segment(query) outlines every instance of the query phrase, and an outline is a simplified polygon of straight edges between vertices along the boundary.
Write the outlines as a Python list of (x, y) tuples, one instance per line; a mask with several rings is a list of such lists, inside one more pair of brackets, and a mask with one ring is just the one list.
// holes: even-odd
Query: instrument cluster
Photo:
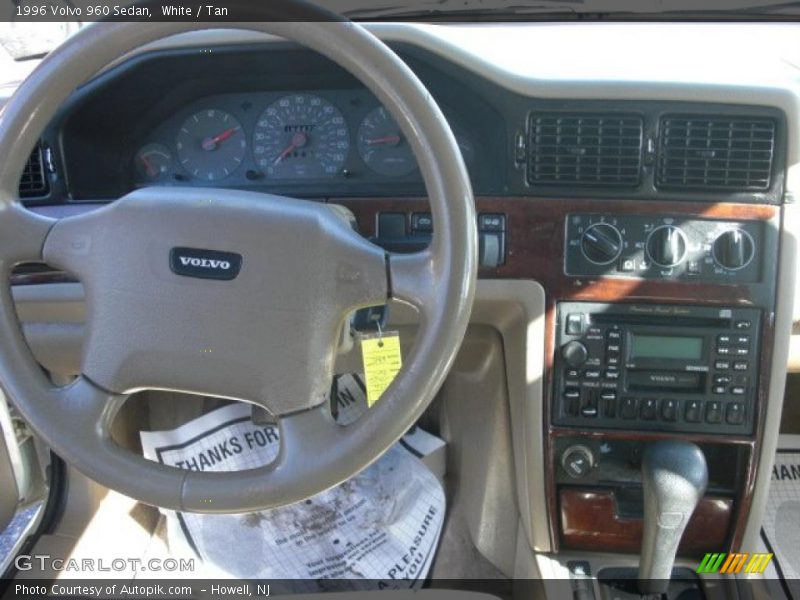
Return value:
[[(235, 186), (276, 183), (311, 182), (322, 183), (333, 180), (392, 180), (414, 182), (421, 179), (410, 144), (388, 111), (364, 90), (328, 90), (323, 92), (260, 93), (215, 95), (197, 100), (169, 116), (142, 138), (132, 157), (132, 172), (135, 185), (194, 185)], [(448, 117), (467, 165), (474, 161), (475, 144), (458, 122)]]

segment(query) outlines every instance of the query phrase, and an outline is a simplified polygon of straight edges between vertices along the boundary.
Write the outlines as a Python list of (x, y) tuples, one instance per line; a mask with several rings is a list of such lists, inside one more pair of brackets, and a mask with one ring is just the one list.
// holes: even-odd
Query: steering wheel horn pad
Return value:
[[(101, 484), (147, 503), (177, 510), (204, 512), (239, 512), (267, 509), (305, 499), (354, 475), (384, 453), (417, 420), (433, 398), (453, 362), (469, 322), (477, 271), (477, 238), (474, 203), (467, 172), (452, 133), (438, 106), (416, 76), (389, 48), (358, 24), (338, 22), (158, 23), (100, 23), (88, 25), (47, 56), (15, 92), (0, 114), (0, 269), (7, 278), (20, 262), (43, 261), (76, 274), (85, 286), (88, 325), (81, 374), (70, 386), (56, 387), (36, 363), (24, 339), (8, 286), (0, 286), (0, 378), (9, 398), (44, 442), (71, 464)], [(70, 92), (128, 53), (169, 35), (214, 28), (253, 30), (297, 42), (331, 59), (366, 85), (392, 114), (412, 147), (425, 182), (436, 227), (428, 250), (408, 255), (388, 254), (354, 233), (331, 205), (234, 190), (171, 187), (142, 189), (88, 213), (55, 221), (28, 212), (17, 198), (17, 185), (29, 152)], [(225, 473), (188, 472), (152, 462), (116, 444), (110, 435), (112, 421), (131, 392), (151, 388), (177, 390), (237, 399), (261, 405), (276, 417), (281, 433), (281, 450), (275, 461), (261, 468)], [(336, 425), (324, 400), (332, 376), (338, 334), (347, 314), (356, 308), (380, 304), (392, 299), (409, 303), (418, 309), (420, 326), (400, 372), (379, 401), (355, 425)], [(207, 278), (174, 265), (181, 257), (238, 263), (239, 272)], [(279, 0), (289, 11), (303, 2)]]

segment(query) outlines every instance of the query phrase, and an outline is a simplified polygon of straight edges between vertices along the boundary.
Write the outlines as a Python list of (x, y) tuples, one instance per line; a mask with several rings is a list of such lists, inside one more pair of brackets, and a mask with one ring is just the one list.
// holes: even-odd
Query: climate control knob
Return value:
[(562, 347), (562, 356), (569, 366), (573, 367), (577, 367), (583, 364), (588, 359), (589, 355), (588, 349), (584, 344), (578, 341), (570, 341)]
[(735, 270), (743, 268), (749, 264), (755, 253), (755, 246), (752, 237), (746, 232), (740, 229), (733, 229), (724, 232), (717, 237), (713, 245), (713, 255), (716, 262), (721, 266), (728, 269)]
[(584, 232), (581, 238), (581, 248), (584, 255), (590, 262), (601, 265), (609, 264), (618, 258), (621, 252), (623, 242), (621, 234), (617, 228), (607, 223), (597, 223), (588, 227)]
[(685, 259), (687, 251), (687, 241), (684, 232), (678, 227), (670, 225), (665, 225), (656, 228), (650, 234), (647, 239), (646, 248), (649, 259), (656, 265), (662, 267), (673, 267), (679, 264)]

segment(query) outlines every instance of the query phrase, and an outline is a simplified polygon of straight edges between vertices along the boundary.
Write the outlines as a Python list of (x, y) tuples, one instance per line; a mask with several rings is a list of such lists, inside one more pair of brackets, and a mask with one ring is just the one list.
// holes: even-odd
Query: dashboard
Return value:
[[(626, 486), (641, 484), (629, 458), (652, 440), (675, 436), (701, 445), (709, 458), (714, 495), (707, 514), (721, 524), (712, 537), (696, 527), (694, 551), (727, 550), (749, 540), (754, 530), (743, 507), (763, 502), (779, 417), (792, 308), (785, 305), (795, 267), (789, 225), (800, 222), (790, 201), (800, 188), (800, 97), (795, 80), (762, 68), (779, 62), (766, 46), (743, 48), (740, 30), (715, 26), (682, 29), (612, 26), (430, 27), (400, 24), (374, 27), (414, 70), (443, 109), (469, 170), (477, 205), (482, 281), (499, 299), (506, 279), (540, 283), (545, 305), (537, 319), (545, 332), (536, 351), (509, 343), (506, 354), (515, 456), (518, 502), (531, 547), (543, 551), (595, 549), (602, 538), (616, 551), (634, 552), (639, 541), (615, 511)], [(41, 139), (39, 170), (49, 173), (46, 189), (26, 196), (27, 203), (50, 215), (73, 214), (146, 185), (222, 187), (266, 192), (345, 205), (354, 215), (362, 234), (394, 251), (425, 246), (434, 227), (418, 170), (406, 140), (370, 92), (331, 63), (287, 43), (222, 35), (153, 47), (118, 64), (78, 90)], [(704, 52), (710, 34), (717, 35), (728, 54)], [(518, 299), (502, 298), (494, 308), (499, 315)], [(789, 47), (796, 38), (772, 33)], [(581, 516), (595, 514), (590, 528)]]

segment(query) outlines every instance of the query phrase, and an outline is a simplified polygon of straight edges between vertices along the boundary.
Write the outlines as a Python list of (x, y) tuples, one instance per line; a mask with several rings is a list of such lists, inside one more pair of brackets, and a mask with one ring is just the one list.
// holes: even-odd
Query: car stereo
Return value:
[(558, 305), (555, 368), (555, 388), (552, 416), (554, 424), (587, 428), (656, 430), (686, 432), (750, 434), (753, 428), (759, 359), (760, 311), (756, 309), (689, 306), (563, 302)]

